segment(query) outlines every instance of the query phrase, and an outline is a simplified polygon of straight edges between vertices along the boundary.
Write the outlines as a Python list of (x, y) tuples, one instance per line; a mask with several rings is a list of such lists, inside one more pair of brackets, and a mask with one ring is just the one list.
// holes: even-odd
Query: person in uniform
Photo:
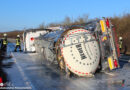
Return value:
[(3, 37), (1, 40), (1, 49), (2, 51), (6, 51), (7, 49), (8, 40), (7, 39), (7, 34), (5, 33), (4, 32)]
[(20, 35), (17, 35), (16, 42), (15, 50), (13, 51), (17, 52), (18, 47), (20, 51), (22, 51), (21, 48), (21, 46)]

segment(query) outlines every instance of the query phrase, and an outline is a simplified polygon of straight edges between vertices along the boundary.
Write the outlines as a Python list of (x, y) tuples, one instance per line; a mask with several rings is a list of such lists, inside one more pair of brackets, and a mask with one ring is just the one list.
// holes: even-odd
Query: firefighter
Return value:
[(7, 38), (7, 34), (5, 33), (4, 32), (3, 37), (1, 40), (1, 49), (2, 51), (6, 51), (7, 49), (7, 45), (8, 43)]
[(16, 46), (14, 51), (17, 52), (18, 47), (20, 51), (22, 51), (21, 48), (21, 46), (20, 35), (17, 35), (16, 42)]
[(119, 37), (119, 46), (120, 52), (122, 50), (122, 46), (123, 42), (122, 37)]

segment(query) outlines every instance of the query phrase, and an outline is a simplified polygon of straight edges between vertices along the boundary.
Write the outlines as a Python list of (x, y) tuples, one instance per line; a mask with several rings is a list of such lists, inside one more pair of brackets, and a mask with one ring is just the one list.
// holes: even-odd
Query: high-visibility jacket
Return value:
[(7, 39), (5, 38), (3, 38), (3, 45), (7, 45), (8, 43)]
[(16, 45), (20, 45), (21, 44), (20, 39), (21, 38), (17, 38), (16, 41)]
[(119, 48), (122, 48), (122, 41), (119, 41)]

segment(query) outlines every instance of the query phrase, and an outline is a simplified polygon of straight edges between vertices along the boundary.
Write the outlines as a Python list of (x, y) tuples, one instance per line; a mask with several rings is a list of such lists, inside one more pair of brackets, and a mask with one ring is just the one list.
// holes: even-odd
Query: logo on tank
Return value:
[(85, 55), (81, 46), (81, 44), (77, 44), (79, 45), (76, 45), (76, 47), (79, 52), (81, 59), (82, 60), (87, 58)]

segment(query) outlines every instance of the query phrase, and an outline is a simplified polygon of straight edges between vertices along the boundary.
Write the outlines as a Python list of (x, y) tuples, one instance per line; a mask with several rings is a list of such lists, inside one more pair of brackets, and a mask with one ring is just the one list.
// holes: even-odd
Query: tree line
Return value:
[[(127, 48), (130, 53), (130, 47), (129, 49), (130, 43), (130, 13), (125, 13), (125, 14), (118, 16), (109, 17), (116, 30), (116, 32), (119, 38), (120, 35), (121, 37), (122, 35), (123, 39), (124, 44)], [(46, 25), (45, 24), (45, 23), (40, 24), (37, 28), (39, 29), (43, 29), (48, 27), (61, 26), (73, 25), (82, 24), (88, 22), (90, 20), (88, 14), (84, 14), (86, 15), (79, 16), (78, 18), (74, 19), (70, 17), (66, 16), (68, 17), (65, 17), (63, 21), (59, 22), (53, 22)], [(17, 34), (20, 34), (22, 37), (23, 31), (13, 31), (11, 32), (7, 32), (8, 36), (8, 37), (13, 38), (15, 38)], [(3, 33), (0, 33), (0, 37), (2, 37)]]

